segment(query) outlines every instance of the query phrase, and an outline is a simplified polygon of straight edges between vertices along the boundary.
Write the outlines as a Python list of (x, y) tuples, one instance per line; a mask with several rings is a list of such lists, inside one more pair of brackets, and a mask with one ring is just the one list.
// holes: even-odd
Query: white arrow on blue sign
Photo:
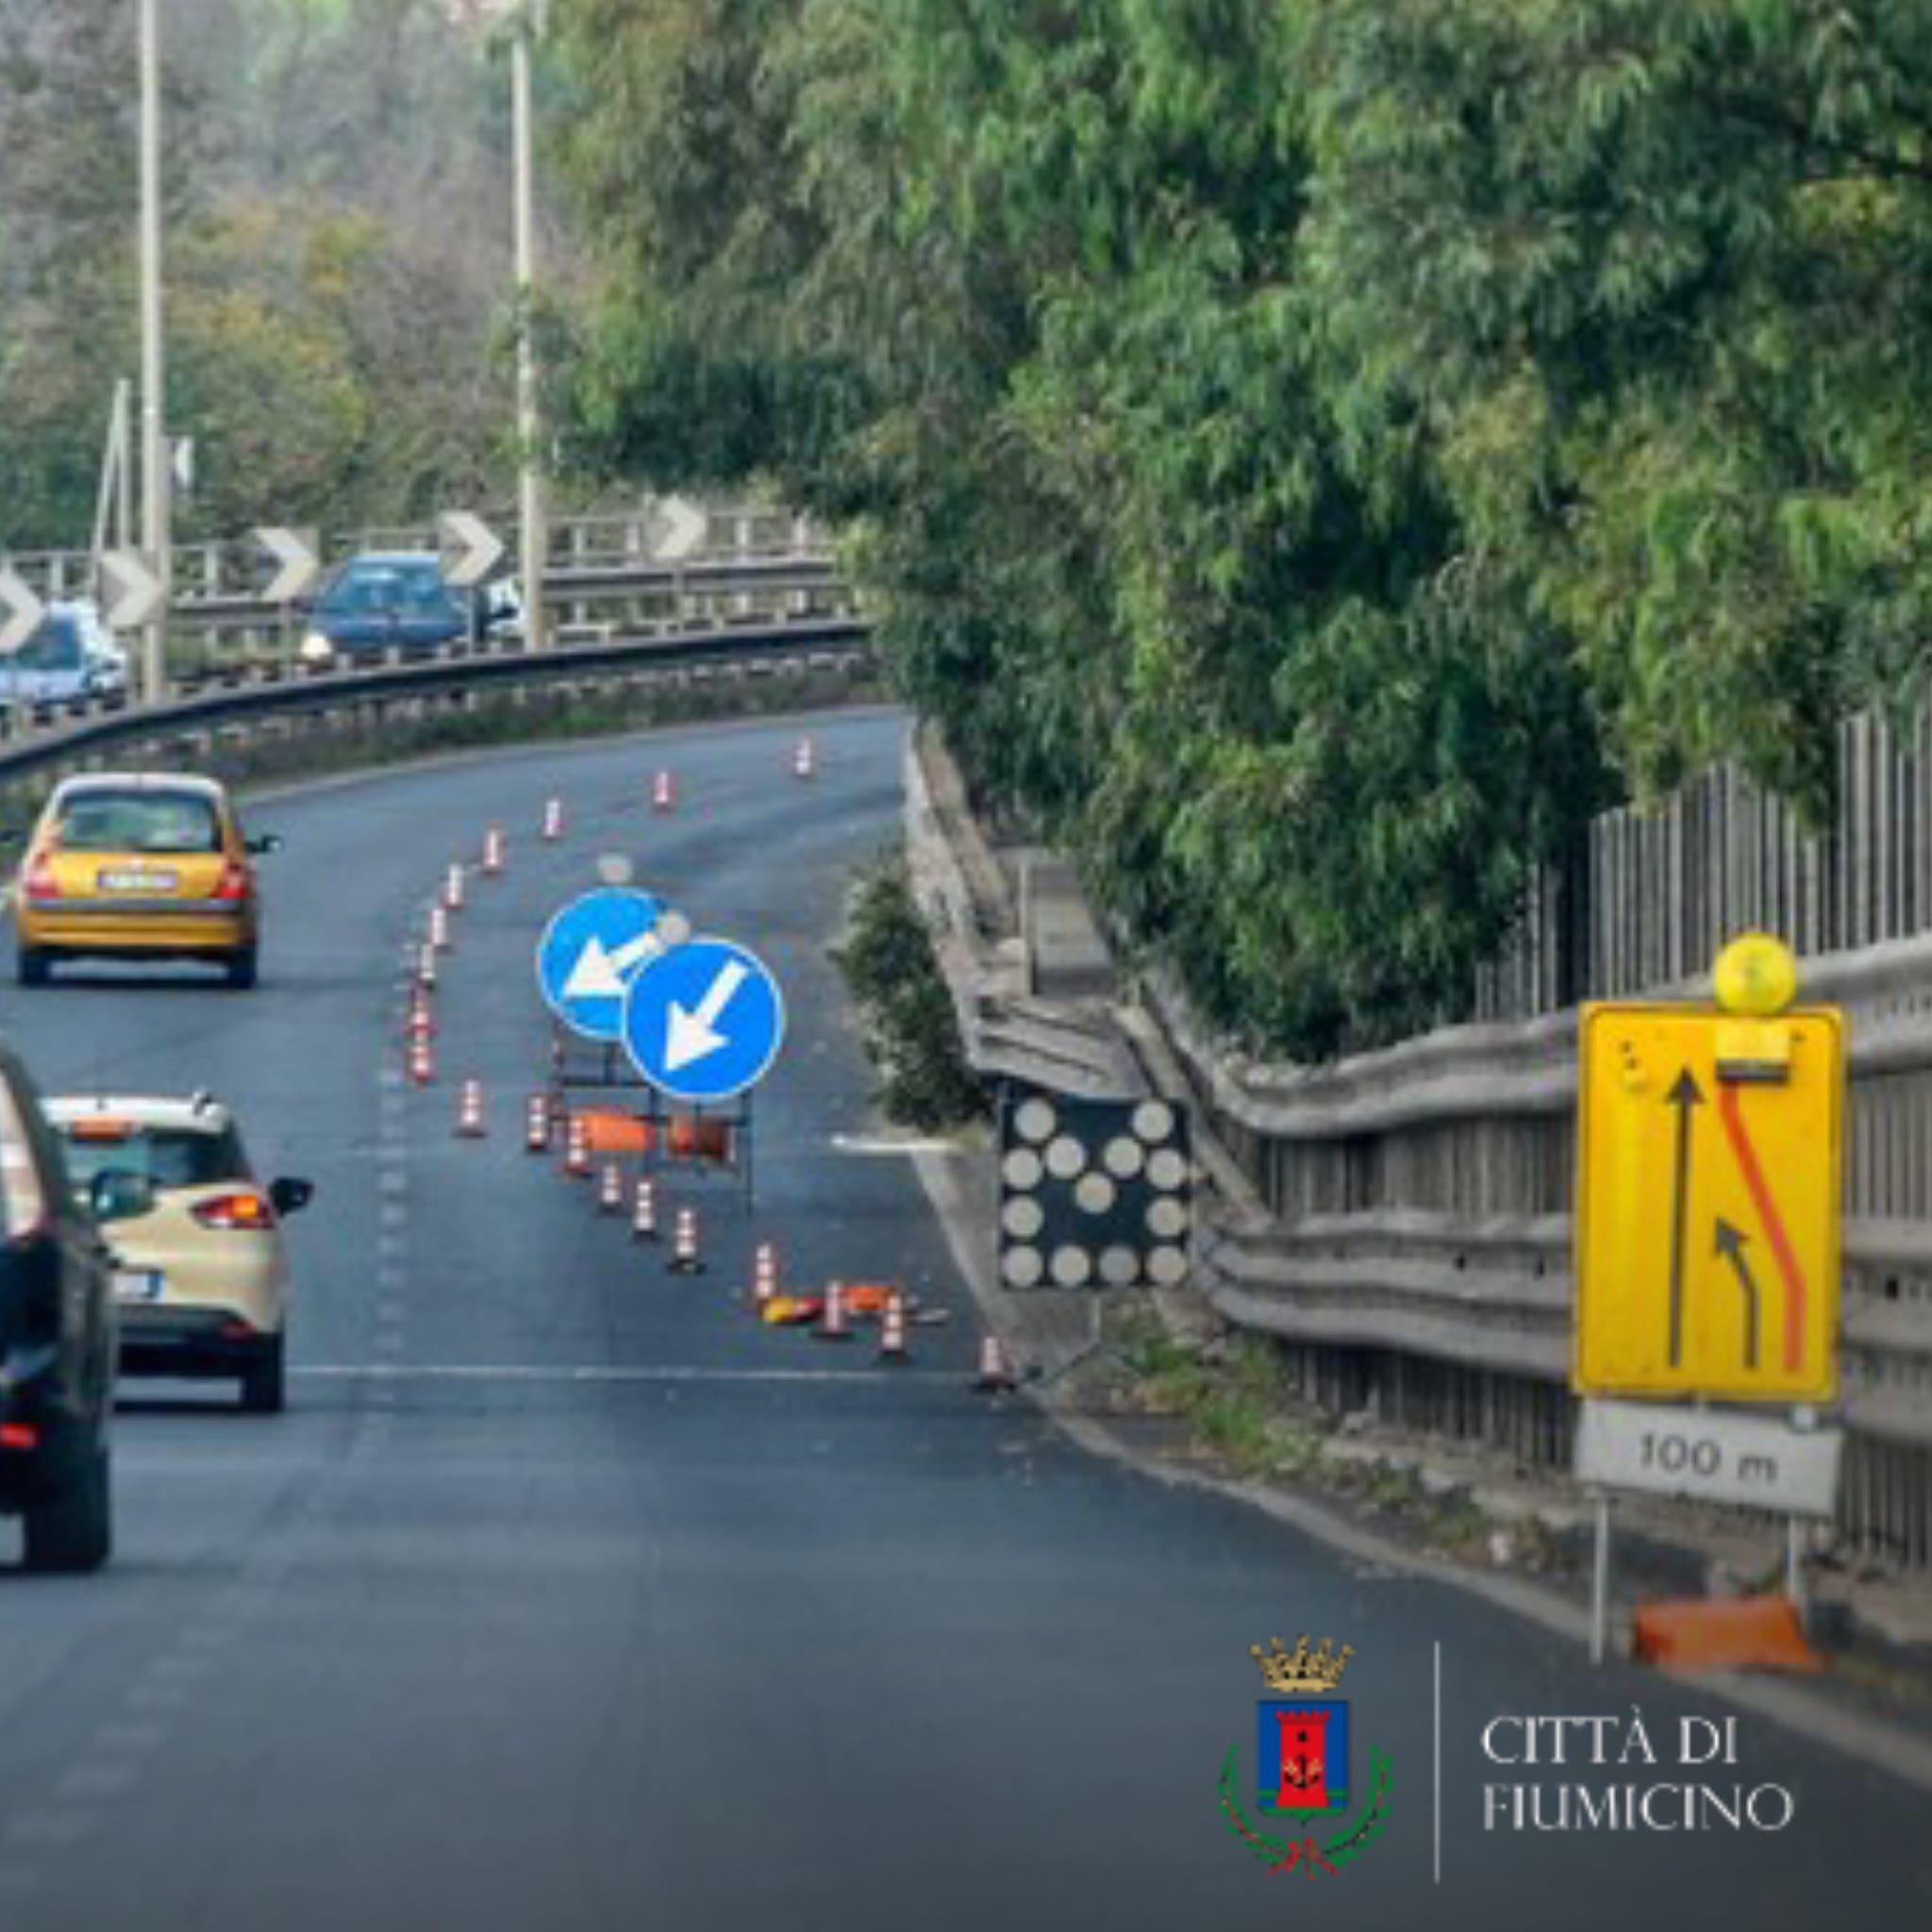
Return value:
[(626, 888), (594, 890), (575, 900), (553, 916), (539, 943), (536, 958), (538, 983), (545, 1003), (558, 1018), (585, 1038), (612, 1043), (623, 1038), (625, 999), (628, 985), (646, 961), (665, 952), (666, 939), (659, 929), (666, 908), (649, 893)]
[(769, 1071), (781, 1047), (786, 1021), (782, 996), (775, 978), (754, 954), (729, 941), (701, 936), (648, 962), (630, 984), (624, 1013), (624, 1042), (634, 1064), (644, 1078), (669, 1097), (695, 1104), (727, 1100), (754, 1086)]

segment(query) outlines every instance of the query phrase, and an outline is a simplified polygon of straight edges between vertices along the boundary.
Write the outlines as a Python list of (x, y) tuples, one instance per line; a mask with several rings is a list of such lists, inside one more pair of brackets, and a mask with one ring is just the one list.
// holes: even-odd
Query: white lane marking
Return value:
[(836, 1152), (858, 1156), (897, 1156), (913, 1157), (924, 1154), (947, 1154), (960, 1151), (957, 1142), (938, 1138), (904, 1138), (885, 1136), (850, 1135), (835, 1133), (829, 1142)]
[[(399, 1364), (372, 1362), (361, 1364), (300, 1364), (290, 1367), (291, 1375), (319, 1379), (500, 1381), (571, 1384), (792, 1384), (844, 1383), (890, 1386), (914, 1380), (966, 1382), (965, 1372), (857, 1369), (745, 1369), (656, 1365), (628, 1366), (503, 1364)], [(371, 1391), (372, 1399), (386, 1391)]]

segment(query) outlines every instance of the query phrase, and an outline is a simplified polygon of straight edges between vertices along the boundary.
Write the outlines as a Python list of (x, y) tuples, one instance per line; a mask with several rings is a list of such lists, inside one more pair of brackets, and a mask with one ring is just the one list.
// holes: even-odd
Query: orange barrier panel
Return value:
[(657, 1145), (657, 1132), (655, 1124), (620, 1111), (608, 1109), (592, 1109), (580, 1112), (574, 1117), (584, 1122), (587, 1147), (592, 1154), (616, 1155), (648, 1153)]
[(1806, 1641), (1792, 1602), (1785, 1596), (1769, 1595), (1724, 1600), (1694, 1600), (1640, 1605), (1634, 1614), (1633, 1653), (1637, 1659), (1676, 1671), (1723, 1670), (1756, 1667), (1807, 1673), (1823, 1672), (1826, 1662)]
[(667, 1150), (673, 1158), (727, 1161), (731, 1157), (731, 1124), (723, 1120), (680, 1116), (674, 1116), (668, 1123)]

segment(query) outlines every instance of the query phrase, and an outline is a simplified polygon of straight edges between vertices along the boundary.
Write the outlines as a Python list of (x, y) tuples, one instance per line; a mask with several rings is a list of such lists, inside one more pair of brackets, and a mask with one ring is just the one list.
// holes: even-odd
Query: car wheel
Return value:
[(20, 985), (29, 987), (45, 986), (50, 978), (50, 960), (44, 949), (23, 944), (17, 950), (17, 977)]
[(242, 1382), (242, 1405), (250, 1413), (281, 1413), (286, 1406), (285, 1343), (278, 1337), (268, 1353), (245, 1371)]
[(258, 982), (258, 953), (256, 947), (251, 947), (231, 957), (226, 965), (226, 983), (231, 989), (245, 990), (254, 988)]
[(58, 1495), (26, 1511), (24, 1521), (24, 1559), (26, 1570), (42, 1573), (88, 1573), (103, 1567), (111, 1554), (111, 1491), (109, 1452), (104, 1447), (89, 1453)]

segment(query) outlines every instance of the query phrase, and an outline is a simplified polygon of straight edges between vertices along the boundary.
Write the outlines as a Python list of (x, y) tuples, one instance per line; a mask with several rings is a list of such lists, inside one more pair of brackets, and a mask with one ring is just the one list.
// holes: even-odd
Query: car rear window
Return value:
[(222, 850), (219, 820), (212, 801), (204, 794), (185, 791), (90, 790), (73, 794), (61, 806), (57, 833), (61, 846), (69, 850), (193, 854)]
[(70, 1178), (77, 1192), (87, 1192), (98, 1174), (114, 1170), (144, 1175), (157, 1191), (189, 1188), (251, 1177), (240, 1140), (232, 1127), (218, 1132), (152, 1125), (115, 1119), (84, 1115), (57, 1124), (65, 1145)]

